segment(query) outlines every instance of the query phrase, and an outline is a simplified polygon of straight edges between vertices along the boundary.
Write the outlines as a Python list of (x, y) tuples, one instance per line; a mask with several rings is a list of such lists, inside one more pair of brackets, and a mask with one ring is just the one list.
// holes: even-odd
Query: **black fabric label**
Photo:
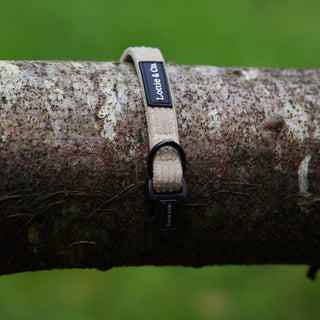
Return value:
[(141, 72), (147, 103), (149, 106), (162, 107), (172, 107), (172, 101), (165, 69), (163, 62), (142, 61), (138, 63)]

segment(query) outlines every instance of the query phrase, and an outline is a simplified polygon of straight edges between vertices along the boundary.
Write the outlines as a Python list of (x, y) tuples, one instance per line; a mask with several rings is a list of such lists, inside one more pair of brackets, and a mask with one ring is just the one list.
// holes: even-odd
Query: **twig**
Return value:
[(2, 218), (10, 218), (22, 216), (31, 216), (31, 217), (34, 215), (30, 214), (14, 214), (12, 215), (5, 216)]
[(206, 195), (203, 197), (207, 197), (206, 198), (216, 194), (224, 193), (228, 193), (238, 195), (249, 197), (251, 197), (250, 195), (245, 193), (237, 192), (230, 190), (220, 190)]
[(10, 195), (0, 196), (0, 202), (5, 201), (12, 199), (19, 199), (23, 198), (34, 197), (40, 195), (39, 192), (38, 194), (22, 195)]
[(135, 156), (135, 167), (136, 181), (136, 185), (140, 184), (139, 183), (138, 174), (138, 167), (136, 155)]
[(258, 187), (258, 185), (250, 184), (251, 183), (240, 182), (232, 181), (230, 182), (219, 182), (220, 184), (231, 185), (242, 185), (254, 187)]
[(103, 207), (109, 203), (119, 199), (120, 198), (129, 192), (130, 192), (136, 189), (142, 185), (144, 184), (142, 183), (141, 183), (137, 185), (135, 184), (133, 184), (127, 187), (120, 191), (120, 193), (108, 199), (102, 203), (102, 205), (87, 215), (88, 218), (97, 212), (103, 208), (101, 207)]
[(82, 240), (84, 241), (79, 241), (71, 243), (68, 247), (69, 248), (75, 245), (80, 244), (88, 244), (97, 245), (97, 243), (93, 241), (88, 241)]

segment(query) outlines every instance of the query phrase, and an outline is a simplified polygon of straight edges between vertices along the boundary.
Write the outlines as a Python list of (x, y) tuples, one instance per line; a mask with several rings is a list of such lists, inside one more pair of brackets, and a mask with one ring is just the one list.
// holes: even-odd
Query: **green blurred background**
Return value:
[[(319, 68), (320, 44), (320, 1), (276, 0), (219, 0), (176, 1), (172, 0), (154, 1), (148, 0), (124, 1), (76, 0), (34, 1), (14, 0), (5, 2), (0, 0), (0, 60), (118, 60), (125, 47), (136, 45), (145, 45), (160, 47), (167, 61), (174, 61), (180, 64), (301, 68)], [(0, 320), (32, 319), (36, 320), (51, 319), (85, 320), (102, 319), (192, 319), (320, 319), (320, 281), (312, 282), (305, 278), (307, 267), (281, 266), (225, 266), (198, 269), (184, 268), (125, 268), (102, 272), (91, 270), (51, 271), (20, 274), (0, 277)]]

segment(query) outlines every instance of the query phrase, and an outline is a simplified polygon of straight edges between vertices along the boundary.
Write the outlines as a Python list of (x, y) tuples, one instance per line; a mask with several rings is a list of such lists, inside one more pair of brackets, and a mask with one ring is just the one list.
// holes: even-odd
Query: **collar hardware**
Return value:
[(150, 201), (151, 200), (153, 209), (146, 219), (146, 229), (148, 232), (167, 231), (175, 231), (180, 223), (180, 210), (182, 202), (186, 199), (187, 193), (187, 185), (185, 179), (182, 177), (182, 187), (178, 192), (164, 193), (157, 193), (154, 191), (153, 174), (153, 161), (156, 154), (161, 148), (168, 147), (174, 148), (179, 154), (183, 172), (184, 174), (186, 167), (186, 157), (183, 148), (174, 141), (166, 140), (157, 144), (150, 150), (148, 158), (148, 169), (147, 190)]

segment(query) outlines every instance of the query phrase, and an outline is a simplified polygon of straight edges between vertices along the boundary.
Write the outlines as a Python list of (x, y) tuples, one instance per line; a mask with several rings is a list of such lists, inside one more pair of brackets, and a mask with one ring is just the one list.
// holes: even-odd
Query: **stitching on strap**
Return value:
[[(123, 54), (119, 62), (133, 62), (137, 73), (142, 91), (142, 96), (146, 114), (148, 130), (149, 147), (151, 148), (158, 143), (164, 140), (171, 140), (179, 144), (179, 139), (177, 121), (174, 102), (172, 98), (172, 108), (158, 107), (153, 107), (148, 105), (145, 91), (143, 85), (142, 77), (139, 66), (139, 61), (165, 62), (159, 49), (146, 47), (129, 47)], [(172, 147), (165, 147), (157, 153), (154, 159), (154, 174), (153, 179), (155, 191), (160, 193), (171, 192), (176, 192), (180, 190), (182, 186), (182, 182), (183, 174), (180, 159), (178, 153)]]

